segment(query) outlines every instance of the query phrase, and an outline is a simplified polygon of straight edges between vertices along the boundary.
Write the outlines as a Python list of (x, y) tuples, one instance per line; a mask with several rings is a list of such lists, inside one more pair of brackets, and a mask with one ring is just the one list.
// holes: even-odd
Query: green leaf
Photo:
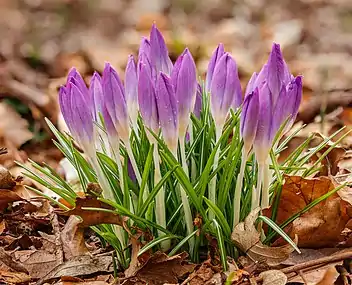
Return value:
[(261, 216), (261, 215), (257, 218), (259, 219), (266, 223), (269, 226), (285, 240), (300, 254), (301, 252), (295, 243), (280, 227), (274, 222), (269, 218), (265, 216)]
[(160, 236), (158, 238), (154, 238), (152, 241), (148, 243), (139, 251), (137, 256), (139, 256), (146, 252), (155, 246), (167, 240), (179, 238), (179, 237), (176, 236), (171, 234), (168, 234)]
[(213, 223), (215, 227), (216, 231), (217, 240), (220, 253), (220, 257), (223, 269), (223, 271), (227, 271), (228, 269), (227, 260), (227, 256), (224, 243), (224, 240), (221, 227), (219, 225), (216, 219), (213, 219)]

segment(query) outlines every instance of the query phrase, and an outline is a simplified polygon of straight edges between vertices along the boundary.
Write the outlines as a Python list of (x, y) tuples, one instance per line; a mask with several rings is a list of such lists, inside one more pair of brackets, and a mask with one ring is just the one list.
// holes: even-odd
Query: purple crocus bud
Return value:
[(112, 67), (109, 63), (106, 63), (104, 68), (103, 75), (102, 85), (104, 97), (104, 104), (107, 110), (111, 117), (113, 123), (120, 137), (123, 141), (127, 141), (129, 138), (129, 127), (127, 109), (126, 103), (125, 99), (124, 88), (120, 79), (116, 71)]
[(220, 43), (216, 49), (214, 51), (209, 62), (207, 71), (206, 78), (205, 86), (206, 92), (210, 92), (211, 83), (216, 65), (219, 60), (225, 53), (224, 47), (222, 43)]
[(134, 59), (132, 55), (130, 55), (128, 59), (128, 61), (125, 72), (125, 91), (127, 108), (129, 117), (133, 126), (137, 126), (138, 108), (138, 85), (137, 72), (136, 65)]
[(92, 111), (93, 117), (95, 121), (99, 121), (99, 113), (102, 114), (103, 93), (102, 85), (102, 81), (100, 75), (96, 72), (95, 71), (91, 79), (89, 89), (90, 96), (92, 99)]
[(251, 149), (255, 138), (258, 124), (259, 114), (259, 91), (257, 87), (252, 92), (247, 95), (244, 100), (241, 114), (240, 123), (240, 130), (241, 136), (244, 142), (244, 149), (247, 155)]
[(155, 87), (153, 81), (152, 81), (149, 67), (145, 63), (140, 63), (140, 69), (138, 81), (138, 99), (139, 109), (145, 125), (155, 133), (157, 134), (159, 129), (159, 123), (157, 105), (156, 100)]
[(167, 48), (163, 37), (161, 33), (157, 28), (155, 24), (153, 24), (150, 35), (150, 48), (151, 46), (150, 55), (151, 63), (157, 74), (161, 71), (162, 72), (168, 75), (170, 75), (172, 70), (172, 63), (169, 57)]
[(66, 123), (72, 135), (77, 142), (87, 151), (89, 146), (92, 145), (93, 137), (93, 122), (92, 113), (90, 109), (90, 106), (86, 104), (86, 99), (84, 95), (81, 91), (79, 87), (70, 81), (66, 85), (66, 86), (60, 89), (59, 96), (59, 101), (61, 110)]
[(196, 98), (193, 112), (195, 116), (199, 119), (200, 117), (201, 112), (202, 108), (202, 88), (200, 84), (198, 82), (197, 87)]
[(235, 105), (234, 100), (237, 104), (242, 101), (242, 96), (239, 92), (240, 88), (240, 83), (237, 70), (237, 66), (235, 62), (231, 56), (226, 52), (220, 59), (216, 65), (213, 76), (210, 89), (211, 91), (211, 109), (215, 123), (217, 127), (222, 127), (224, 124), (227, 116), (229, 112), (231, 106)]
[(158, 77), (157, 84), (156, 95), (158, 111), (160, 124), (164, 140), (169, 149), (175, 154), (177, 150), (178, 136), (178, 121), (176, 99), (174, 89), (172, 85), (171, 80), (168, 76), (161, 72)]
[(281, 89), (282, 84), (286, 86), (291, 80), (290, 73), (286, 64), (284, 61), (282, 53), (279, 44), (273, 43), (271, 53), (270, 53), (267, 65), (267, 83), (273, 97), (273, 102), (274, 107), (278, 99)]
[(271, 133), (272, 125), (272, 113), (273, 115), (272, 98), (271, 93), (267, 83), (264, 83), (262, 87), (259, 90), (259, 107), (258, 122), (257, 129), (254, 141), (253, 146), (256, 156), (256, 158), (259, 164), (265, 164), (272, 142), (272, 131)]
[(274, 137), (276, 133), (284, 122), (289, 118), (284, 130), (283, 129), (283, 133), (290, 129), (294, 122), (296, 118), (302, 97), (302, 76), (298, 76), (292, 80), (286, 87), (282, 85), (282, 88), (274, 110), (273, 116), (272, 131), (272, 136)]
[(73, 80), (73, 81), (75, 84), (80, 90), (84, 96), (88, 96), (86, 94), (88, 93), (88, 89), (85, 83), (85, 82), (80, 74), (77, 70), (77, 69), (73, 67), (69, 72), (67, 78), (67, 83)]
[(196, 98), (197, 85), (196, 72), (196, 66), (192, 57), (187, 47), (182, 54), (178, 58), (172, 71), (171, 80), (174, 87), (177, 104), (177, 110), (179, 129), (179, 133), (180, 137), (184, 137), (188, 126), (190, 117), (190, 113), (193, 111)]

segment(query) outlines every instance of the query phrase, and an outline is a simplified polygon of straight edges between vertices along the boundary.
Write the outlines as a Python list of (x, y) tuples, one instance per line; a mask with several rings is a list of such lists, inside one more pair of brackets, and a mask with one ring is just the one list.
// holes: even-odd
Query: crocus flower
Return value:
[(255, 139), (259, 116), (259, 91), (257, 87), (256, 89), (247, 95), (246, 96), (243, 103), (240, 121), (240, 130), (241, 136), (244, 142), (244, 150), (247, 156), (252, 147), (254, 139)]
[(167, 48), (163, 37), (161, 33), (157, 28), (155, 24), (153, 24), (150, 35), (150, 55), (151, 63), (155, 70), (156, 74), (159, 74), (160, 71), (168, 75), (170, 75), (172, 70), (172, 63), (169, 57)]
[(90, 96), (93, 102), (92, 107), (93, 107), (92, 114), (95, 121), (99, 121), (99, 114), (102, 114), (103, 93), (102, 85), (101, 80), (102, 82), (100, 75), (96, 72), (95, 71), (91, 79), (89, 89)]
[(284, 132), (290, 129), (294, 122), (296, 118), (298, 111), (299, 106), (302, 98), (302, 76), (298, 76), (292, 80), (286, 87), (283, 85), (274, 110), (272, 128), (272, 136), (274, 136), (279, 129), (282, 124), (289, 118), (289, 119), (285, 126)]
[(216, 49), (214, 51), (209, 62), (207, 71), (206, 78), (205, 86), (206, 92), (210, 92), (211, 83), (216, 65), (219, 60), (225, 53), (224, 47), (222, 43), (220, 43)]
[(211, 93), (211, 108), (213, 116), (216, 126), (222, 127), (229, 112), (231, 106), (235, 106), (237, 107), (241, 104), (242, 98), (241, 91), (241, 87), (239, 79), (237, 70), (237, 66), (235, 62), (231, 56), (226, 52), (220, 59), (216, 65), (210, 87)]
[(156, 101), (155, 87), (151, 77), (150, 71), (150, 67), (146, 64), (140, 62), (139, 66), (140, 72), (139, 70), (138, 87), (138, 101), (140, 113), (143, 119), (144, 124), (155, 133), (158, 133), (159, 125), (157, 104)]
[(163, 73), (158, 76), (156, 94), (157, 103), (160, 125), (165, 142), (171, 151), (175, 154), (177, 150), (178, 136), (178, 121), (176, 100), (174, 88), (169, 77)]
[(103, 75), (102, 85), (104, 97), (104, 104), (118, 133), (119, 137), (126, 142), (129, 138), (129, 125), (126, 102), (125, 99), (124, 88), (120, 79), (116, 71), (112, 67), (109, 63), (106, 63), (104, 68)]
[(258, 121), (256, 133), (253, 146), (256, 154), (256, 158), (259, 164), (264, 164), (267, 158), (272, 142), (272, 131), (273, 109), (272, 98), (270, 90), (267, 83), (264, 83), (259, 90), (259, 108)]
[(65, 87), (61, 87), (59, 93), (59, 102), (61, 111), (64, 119), (74, 139), (87, 151), (90, 147), (94, 138), (93, 121), (92, 115), (91, 108), (90, 104), (87, 104), (87, 99), (83, 93), (86, 89), (82, 90), (76, 85), (77, 81), (72, 77)]
[(196, 67), (192, 56), (187, 48), (186, 48), (182, 54), (178, 58), (172, 71), (171, 80), (174, 87), (177, 104), (177, 110), (179, 129), (179, 133), (180, 137), (184, 137), (189, 123), (190, 114), (193, 110), (196, 98), (197, 85), (196, 74)]
[(128, 59), (128, 61), (125, 72), (125, 91), (127, 108), (129, 117), (133, 127), (135, 128), (137, 126), (138, 108), (138, 86), (137, 71), (134, 59), (132, 55), (130, 55)]
[(198, 82), (197, 87), (196, 98), (193, 112), (195, 116), (199, 119), (200, 117), (201, 112), (202, 108), (202, 88), (200, 84)]

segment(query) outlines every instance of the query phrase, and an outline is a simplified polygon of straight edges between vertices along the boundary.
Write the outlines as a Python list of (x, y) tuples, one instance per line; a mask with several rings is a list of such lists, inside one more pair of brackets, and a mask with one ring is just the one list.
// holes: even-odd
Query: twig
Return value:
[(347, 258), (351, 258), (352, 256), (352, 250), (349, 251), (340, 253), (330, 256), (323, 257), (318, 259), (305, 262), (289, 267), (282, 269), (281, 271), (286, 274), (288, 273), (295, 272), (317, 265), (322, 264), (335, 262), (343, 260)]

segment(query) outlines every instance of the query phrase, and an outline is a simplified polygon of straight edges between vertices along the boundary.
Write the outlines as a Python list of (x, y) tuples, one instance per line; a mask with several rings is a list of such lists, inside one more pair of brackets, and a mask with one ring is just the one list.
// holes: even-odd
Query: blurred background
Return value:
[[(153, 21), (163, 32), (173, 61), (181, 53), (185, 46), (189, 47), (197, 63), (200, 76), (204, 76), (210, 55), (220, 41), (224, 43), (227, 51), (231, 52), (238, 64), (243, 88), (253, 72), (260, 70), (268, 55), (273, 41), (280, 43), (292, 73), (304, 75), (304, 99), (298, 120), (311, 125), (308, 129), (328, 134), (343, 125), (352, 125), (352, 92), (352, 1), (348, 0), (250, 0), (244, 1), (226, 0), (17, 0), (0, 0), (0, 147), (7, 147), (8, 153), (0, 156), (0, 163), (9, 168), (15, 176), (20, 171), (14, 164), (13, 160), (26, 161), (28, 157), (38, 162), (46, 162), (55, 167), (62, 157), (51, 141), (52, 137), (44, 121), (45, 116), (60, 126), (57, 98), (58, 87), (65, 82), (65, 77), (70, 67), (75, 66), (87, 80), (94, 70), (102, 71), (105, 61), (109, 61), (122, 75), (129, 53), (136, 54), (142, 35), (148, 36)], [(349, 146), (351, 139), (344, 141)]]

